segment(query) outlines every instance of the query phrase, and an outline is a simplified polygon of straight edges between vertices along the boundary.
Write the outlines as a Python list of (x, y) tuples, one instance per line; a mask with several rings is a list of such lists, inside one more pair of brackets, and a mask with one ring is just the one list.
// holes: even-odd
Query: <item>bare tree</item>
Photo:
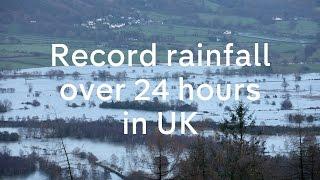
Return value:
[(284, 91), (287, 91), (287, 89), (289, 86), (289, 84), (286, 80), (286, 78), (283, 78), (283, 81), (281, 85), (283, 87)]

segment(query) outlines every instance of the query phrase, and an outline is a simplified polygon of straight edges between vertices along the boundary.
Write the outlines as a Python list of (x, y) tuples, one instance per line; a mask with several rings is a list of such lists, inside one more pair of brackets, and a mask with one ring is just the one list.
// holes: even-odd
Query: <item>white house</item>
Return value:
[(231, 30), (227, 30), (222, 33), (225, 35), (231, 35), (232, 33), (232, 31)]
[(274, 16), (276, 17), (271, 18), (275, 21), (280, 21), (284, 20), (280, 17)]

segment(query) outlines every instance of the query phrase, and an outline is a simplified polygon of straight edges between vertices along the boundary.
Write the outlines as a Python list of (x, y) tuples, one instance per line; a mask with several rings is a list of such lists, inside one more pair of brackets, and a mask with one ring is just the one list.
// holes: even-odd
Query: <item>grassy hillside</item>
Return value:
[[(88, 50), (102, 48), (106, 50), (114, 48), (127, 49), (134, 47), (138, 49), (148, 48), (152, 42), (157, 42), (162, 51), (160, 53), (160, 59), (166, 59), (164, 49), (175, 48), (186, 48), (195, 47), (196, 43), (203, 42), (205, 47), (222, 49), (227, 42), (235, 42), (239, 47), (250, 49), (254, 42), (269, 42), (271, 46), (270, 53), (273, 62), (278, 64), (297, 63), (303, 62), (309, 64), (316, 64), (320, 62), (319, 45), (320, 30), (319, 21), (320, 14), (319, 7), (319, 1), (315, 0), (302, 1), (294, 0), (272, 0), (268, 1), (232, 0), (228, 1), (216, 0), (151, 0), (147, 1), (141, 0), (119, 0), (115, 1), (97, 0), (92, 1), (82, 0), (4, 0), (0, 9), (0, 54), (1, 68), (21, 68), (45, 66), (50, 66), (51, 43), (67, 43), (72, 49), (83, 48)], [(121, 28), (112, 28), (111, 25), (124, 24)], [(233, 34), (227, 35), (222, 33), (229, 29)], [(282, 18), (278, 21), (274, 21), (275, 17)]]

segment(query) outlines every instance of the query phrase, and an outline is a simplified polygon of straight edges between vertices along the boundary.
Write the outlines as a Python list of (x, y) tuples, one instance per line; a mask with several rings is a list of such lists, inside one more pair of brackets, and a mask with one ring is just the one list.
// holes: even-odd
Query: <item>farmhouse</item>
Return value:
[(272, 18), (272, 20), (276, 21), (280, 21), (284, 20), (280, 17), (276, 16)]
[(225, 35), (231, 35), (232, 33), (232, 31), (231, 30), (227, 30), (222, 33)]

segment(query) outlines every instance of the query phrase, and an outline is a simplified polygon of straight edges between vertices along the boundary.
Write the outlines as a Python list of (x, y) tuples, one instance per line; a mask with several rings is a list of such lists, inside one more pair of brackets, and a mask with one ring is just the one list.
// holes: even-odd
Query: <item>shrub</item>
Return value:
[(172, 102), (171, 104), (162, 102), (159, 101), (154, 99), (153, 101), (145, 101), (141, 102), (135, 101), (130, 101), (118, 102), (120, 101), (113, 102), (115, 101), (109, 102), (102, 102), (99, 106), (100, 108), (111, 109), (132, 109), (136, 110), (155, 111), (167, 111), (171, 110), (182, 111), (197, 111), (198, 105), (194, 103), (188, 104), (182, 101), (180, 101)]
[(304, 121), (306, 121), (310, 123), (316, 120), (316, 118), (312, 115), (308, 115), (308, 116), (301, 114), (289, 114), (288, 117), (289, 121), (295, 123), (300, 123)]
[(293, 106), (291, 101), (288, 99), (284, 100), (281, 104), (281, 110), (288, 110), (292, 109)]
[(32, 102), (32, 106), (36, 106), (34, 107), (40, 106), (40, 102), (36, 100), (33, 100)]
[(23, 104), (30, 105), (36, 107), (40, 106), (40, 102), (36, 100), (31, 101), (33, 102), (26, 102), (21, 104)]
[(98, 160), (98, 158), (93, 154), (89, 152), (88, 151), (87, 158), (90, 164), (96, 164), (96, 163)]
[(288, 117), (289, 121), (292, 122), (296, 123), (300, 123), (305, 120), (305, 115), (299, 114), (290, 114)]
[(81, 106), (75, 103), (70, 103), (72, 104), (67, 103), (67, 106), (73, 108), (81, 107)]
[(313, 122), (315, 119), (316, 118), (312, 115), (310, 115), (306, 117), (306, 120), (309, 122)]
[(58, 85), (56, 88), (57, 92), (59, 92), (60, 93), (62, 86), (63, 85)]
[(0, 101), (0, 113), (4, 113), (9, 111), (10, 109), (11, 111), (12, 103), (8, 100), (2, 100), (4, 101)]
[(0, 141), (8, 142), (12, 142), (20, 140), (19, 139), (19, 135), (16, 133), (9, 133), (6, 131), (2, 132), (0, 132)]
[(64, 77), (65, 76), (64, 71), (60, 70), (48, 70), (50, 71), (46, 72), (46, 76), (47, 76), (51, 79), (55, 77), (58, 79), (60, 79)]
[(74, 80), (78, 80), (80, 76), (80, 73), (76, 71), (72, 73), (72, 78), (73, 76)]
[(230, 106), (225, 106), (224, 109), (224, 111), (231, 111), (231, 110)]

